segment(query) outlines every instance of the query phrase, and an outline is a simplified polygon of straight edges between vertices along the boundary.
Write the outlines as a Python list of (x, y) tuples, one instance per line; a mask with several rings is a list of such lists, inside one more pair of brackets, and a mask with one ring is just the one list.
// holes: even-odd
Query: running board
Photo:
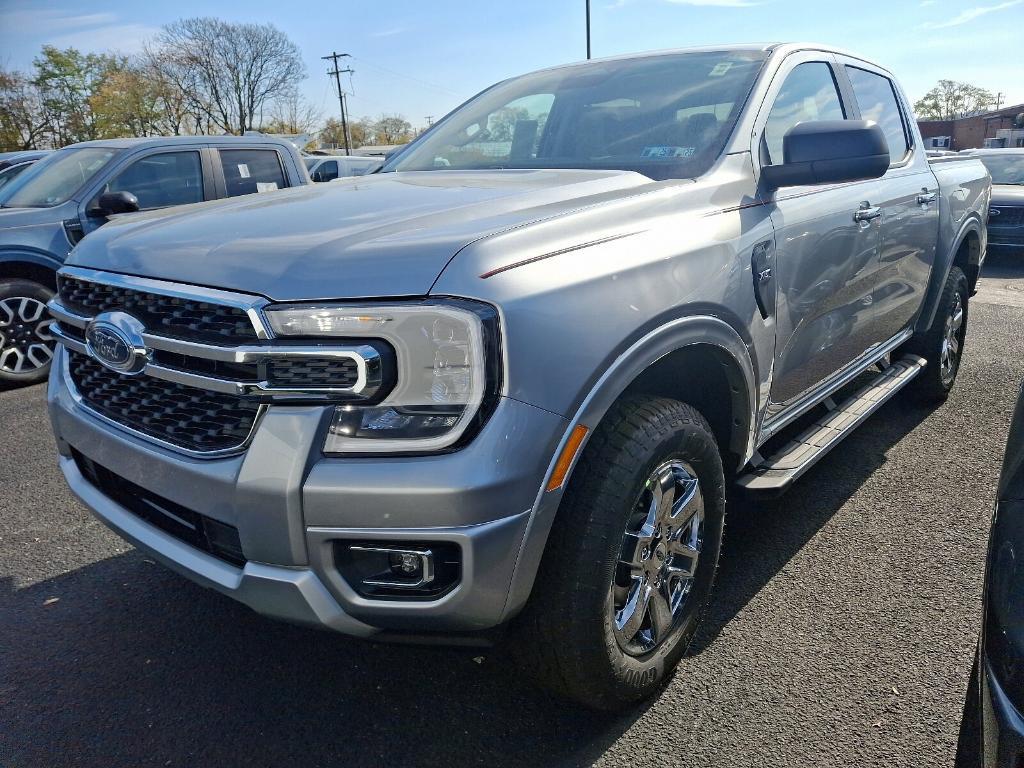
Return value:
[(883, 369), (874, 380), (860, 389), (848, 399), (837, 405), (829, 398), (823, 401), (829, 411), (773, 455), (762, 459), (748, 472), (740, 477), (737, 482), (740, 487), (750, 492), (777, 494), (785, 490), (910, 381), (926, 366), (926, 360), (914, 355), (907, 355)]

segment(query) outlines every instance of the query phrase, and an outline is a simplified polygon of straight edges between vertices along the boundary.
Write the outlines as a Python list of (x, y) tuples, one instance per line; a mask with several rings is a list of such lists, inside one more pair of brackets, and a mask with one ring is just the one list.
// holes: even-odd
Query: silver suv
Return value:
[(448, 116), (374, 175), (112, 222), (80, 243), (60, 273), (53, 332), (63, 344), (50, 380), (49, 401), (63, 471), (73, 491), (110, 527), (170, 567), (271, 616), (363, 637), (464, 638), (508, 626), (523, 667), (550, 688), (596, 708), (618, 708), (654, 692), (685, 651), (708, 604), (722, 537), (727, 482), (757, 493), (779, 493), (905, 385), (926, 399), (944, 398), (955, 380), (967, 329), (968, 305), (985, 251), (989, 175), (976, 159), (928, 160), (906, 99), (888, 72), (852, 55), (811, 46), (771, 44), (657, 53), (559, 67), (499, 83)]

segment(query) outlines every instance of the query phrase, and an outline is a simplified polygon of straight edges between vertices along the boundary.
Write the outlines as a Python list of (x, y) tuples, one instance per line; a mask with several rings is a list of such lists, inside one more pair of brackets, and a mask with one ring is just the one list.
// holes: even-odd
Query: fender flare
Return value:
[[(557, 449), (551, 459), (522, 540), (502, 618), (507, 621), (521, 609), (530, 595), (541, 559), (562, 498), (580, 456), (594, 430), (617, 399), (638, 376), (663, 357), (686, 347), (700, 344), (712, 346), (727, 356), (734, 408), (740, 404), (747, 421), (733, 425), (733, 438), (730, 447), (745, 458), (753, 446), (757, 396), (757, 371), (748, 347), (736, 330), (722, 319), (706, 315), (690, 315), (668, 322), (651, 331), (621, 353), (592, 387), (567, 425)], [(561, 453), (576, 426), (581, 424), (588, 428), (587, 435), (574, 457), (565, 481), (559, 489), (547, 492), (546, 487)]]
[(51, 271), (55, 274), (63, 265), (63, 261), (48, 252), (32, 249), (23, 249), (6, 249), (0, 250), (0, 278), (4, 278), (6, 265), (15, 264), (25, 264)]
[(953, 240), (953, 245), (942, 254), (937, 254), (930, 278), (926, 296), (917, 321), (915, 325), (915, 332), (925, 332), (932, 324), (937, 310), (943, 287), (950, 272), (956, 256), (968, 235), (972, 232), (978, 234), (984, 244), (983, 232), (981, 218), (973, 211), (964, 221)]

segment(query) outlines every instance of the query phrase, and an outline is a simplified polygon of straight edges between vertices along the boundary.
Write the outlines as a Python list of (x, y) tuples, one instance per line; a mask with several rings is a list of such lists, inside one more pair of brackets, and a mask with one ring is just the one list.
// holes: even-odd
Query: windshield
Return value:
[(121, 150), (99, 147), (82, 147), (62, 150), (35, 164), (0, 191), (0, 204), (4, 207), (49, 207), (61, 204), (69, 199)]
[(383, 171), (419, 171), (445, 169), (556, 168), (613, 169), (637, 171), (655, 179), (697, 177), (708, 170), (721, 151), (767, 54), (759, 51), (722, 51), (658, 55), (570, 66), (523, 76), (500, 84), (484, 92), (446, 117), (422, 138), (387, 164)]
[(1024, 153), (1012, 153), (1005, 155), (982, 155), (978, 157), (988, 169), (992, 177), (992, 184), (1017, 185), (1024, 185)]

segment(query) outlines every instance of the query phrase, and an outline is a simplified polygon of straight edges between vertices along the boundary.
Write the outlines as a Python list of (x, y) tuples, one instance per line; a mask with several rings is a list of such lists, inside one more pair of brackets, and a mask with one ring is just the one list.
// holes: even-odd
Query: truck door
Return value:
[(890, 168), (880, 181), (877, 196), (872, 202), (881, 209), (881, 241), (877, 279), (873, 293), (874, 323), (873, 333), (879, 341), (893, 337), (912, 322), (923, 300), (936, 254), (939, 223), (938, 183), (928, 164), (924, 151), (914, 145), (905, 101), (891, 79), (881, 71), (863, 62), (841, 58), (843, 72), (848, 79), (859, 118), (874, 121), (883, 129), (888, 142), (891, 160)]
[(126, 191), (135, 195), (139, 202), (139, 209), (143, 211), (199, 202), (212, 198), (212, 189), (204, 173), (200, 146), (188, 146), (172, 150), (157, 150), (135, 155), (106, 174), (86, 196), (80, 214), (84, 234), (88, 234), (107, 222), (107, 218), (96, 214), (96, 203), (101, 194), (111, 192)]
[[(871, 331), (880, 235), (880, 212), (875, 205), (878, 192), (878, 180), (839, 184), (782, 188), (772, 193), (767, 203), (776, 232), (777, 334), (771, 403), (784, 406), (851, 363), (876, 340)], [(809, 52), (791, 55), (776, 74), (755, 124), (755, 154), (761, 166), (782, 162), (783, 135), (793, 126), (803, 121), (852, 119), (851, 111), (839, 88), (835, 60), (829, 53)]]

